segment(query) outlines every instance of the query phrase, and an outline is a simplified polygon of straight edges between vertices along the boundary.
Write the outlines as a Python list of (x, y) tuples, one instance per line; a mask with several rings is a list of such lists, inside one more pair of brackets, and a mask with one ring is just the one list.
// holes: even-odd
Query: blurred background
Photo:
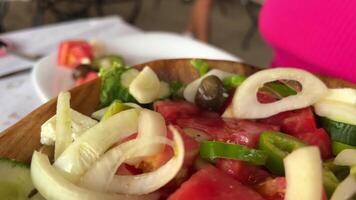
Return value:
[[(194, 4), (194, 0), (98, 0), (94, 1), (84, 0), (78, 0), (74, 1), (68, 0), (0, 0), (0, 23), (2, 33), (12, 31), (64, 21), (90, 17), (118, 15), (124, 18), (128, 22), (144, 31), (167, 31), (185, 34), (186, 28), (191, 15), (191, 11)], [(272, 52), (260, 37), (257, 28), (257, 18), (261, 5), (264, 1), (248, 0), (216, 0), (212, 6), (210, 16), (210, 28), (209, 26), (210, 37), (208, 43), (218, 47), (241, 58), (248, 63), (260, 66), (268, 66), (272, 56)]]

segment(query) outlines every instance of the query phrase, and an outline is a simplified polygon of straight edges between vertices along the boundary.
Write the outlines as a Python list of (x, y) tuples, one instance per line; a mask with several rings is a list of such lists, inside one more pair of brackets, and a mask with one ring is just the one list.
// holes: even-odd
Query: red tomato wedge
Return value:
[(316, 121), (311, 107), (310, 107), (305, 108), (291, 111), (283, 112), (268, 118), (260, 120), (259, 121), (267, 124), (271, 124), (280, 126), (282, 132), (293, 135), (293, 134), (303, 132), (313, 131), (317, 129)]
[(87, 41), (79, 40), (73, 40), (75, 41), (68, 40), (70, 41), (65, 41), (60, 43), (57, 56), (57, 63), (62, 66), (69, 68), (73, 68), (75, 67), (83, 61), (83, 59), (87, 59), (92, 60), (93, 58), (93, 51), (92, 47)]
[(199, 108), (195, 105), (191, 103), (184, 101), (176, 101), (165, 100), (161, 101), (158, 101), (154, 103), (154, 110), (157, 112), (161, 113), (167, 122), (175, 123), (176, 120), (182, 118), (190, 117), (192, 116), (196, 116), (200, 114), (200, 112)]
[(90, 81), (95, 79), (99, 77), (98, 76), (96, 72), (89, 72), (84, 78), (80, 78), (76, 80), (75, 85), (76, 86), (78, 86)]
[(212, 137), (212, 139), (227, 142), (245, 145), (249, 147), (255, 147), (258, 141), (260, 134), (264, 131), (279, 131), (279, 127), (274, 125), (270, 125), (256, 122), (249, 120), (226, 119), (218, 118), (194, 117), (196, 118), (191, 118), (179, 119), (176, 121), (177, 125), (183, 128), (193, 128), (204, 132)]
[(271, 175), (260, 167), (254, 166), (242, 161), (225, 159), (219, 159), (216, 163), (216, 167), (240, 182), (245, 185), (255, 185), (260, 183), (270, 177), (271, 177)]
[(325, 160), (326, 159), (328, 159), (332, 157), (332, 152), (331, 141), (330, 137), (323, 128), (320, 128), (313, 131), (306, 132), (302, 132), (294, 134), (293, 135), (298, 138), (302, 140), (306, 143), (312, 145), (318, 146), (320, 150), (322, 158)]
[(216, 168), (211, 166), (203, 168), (196, 173), (187, 181), (182, 184), (180, 188), (173, 193), (167, 200), (264, 200), (257, 192), (243, 185), (229, 176), (225, 174)]

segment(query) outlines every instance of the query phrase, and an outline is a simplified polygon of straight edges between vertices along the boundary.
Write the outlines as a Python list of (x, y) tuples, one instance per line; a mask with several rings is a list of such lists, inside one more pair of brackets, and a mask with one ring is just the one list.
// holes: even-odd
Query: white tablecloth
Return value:
[[(129, 34), (139, 34), (142, 32), (137, 28), (132, 26), (123, 21), (120, 17), (115, 16), (111, 17), (86, 19), (70, 22), (51, 25), (8, 33), (0, 35), (0, 38), (13, 42), (18, 50), (27, 55), (46, 55), (56, 49), (59, 42), (66, 39), (96, 39), (103, 40)], [(0, 131), (1, 131), (13, 124), (30, 112), (42, 104), (35, 92), (31, 79), (30, 72), (23, 73), (3, 78), (0, 78)], [(0, 76), (17, 70), (31, 67), (34, 62), (17, 57), (16, 55), (9, 56), (0, 58)]]

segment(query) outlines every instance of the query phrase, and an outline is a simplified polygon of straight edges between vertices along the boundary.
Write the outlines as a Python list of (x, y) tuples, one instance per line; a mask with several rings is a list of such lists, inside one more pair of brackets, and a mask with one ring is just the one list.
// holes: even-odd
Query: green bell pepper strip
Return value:
[(272, 83), (266, 83), (264, 87), (268, 89), (272, 92), (276, 94), (277, 95), (282, 98), (285, 97), (293, 95), (295, 95), (298, 93), (295, 90), (288, 86), (282, 83), (270, 82)]
[[(274, 82), (270, 82), (272, 83), (267, 83), (263, 88), (263, 89), (276, 95), (281, 98), (297, 94), (297, 93), (295, 90), (288, 86), (282, 83)], [(230, 76), (223, 79), (223, 83), (226, 88), (229, 89), (236, 88), (240, 86), (240, 85), (248, 78), (242, 75), (232, 75), (234, 76)]]
[(285, 134), (277, 132), (269, 131), (261, 133), (258, 145), (260, 149), (267, 153), (268, 156), (267, 161), (265, 166), (273, 173), (277, 175), (284, 175), (284, 167), (283, 160), (288, 154), (297, 149), (306, 145), (304, 142), (292, 136)]
[(194, 59), (190, 61), (192, 62), (191, 63), (198, 72), (200, 76), (202, 76), (206, 74), (209, 70), (209, 66), (208, 63), (207, 63), (204, 61), (200, 59)]
[(342, 151), (346, 149), (356, 149), (356, 146), (353, 146), (339, 142), (335, 141), (332, 142), (332, 147), (333, 155), (335, 155), (335, 156), (339, 154)]
[(106, 111), (105, 112), (101, 120), (102, 121), (103, 121), (120, 112), (126, 110), (130, 108), (130, 107), (125, 105), (119, 100), (114, 100), (110, 105)]
[(246, 80), (246, 77), (242, 75), (232, 75), (234, 76), (230, 76), (223, 79), (223, 83), (226, 88), (229, 89), (235, 88), (239, 87), (242, 83), (242, 82)]
[(324, 167), (322, 172), (323, 178), (323, 185), (326, 193), (329, 198), (330, 198), (335, 190), (339, 184), (340, 182), (338, 178), (335, 175), (330, 169)]
[(267, 159), (267, 154), (263, 151), (246, 147), (242, 145), (236, 144), (230, 144), (217, 141), (202, 141), (200, 147), (200, 157), (213, 163), (215, 159), (220, 158), (239, 160), (248, 162), (255, 165), (264, 165)]

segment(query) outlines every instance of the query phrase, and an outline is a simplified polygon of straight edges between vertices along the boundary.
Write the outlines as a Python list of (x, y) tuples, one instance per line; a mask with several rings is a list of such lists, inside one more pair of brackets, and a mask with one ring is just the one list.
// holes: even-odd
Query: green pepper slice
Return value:
[(342, 151), (346, 149), (356, 149), (356, 146), (353, 146), (339, 142), (333, 141), (332, 143), (332, 147), (333, 155), (335, 155), (335, 156), (339, 154)]
[(267, 153), (268, 157), (266, 164), (266, 167), (273, 173), (279, 175), (284, 175), (284, 167), (283, 160), (288, 154), (297, 149), (306, 145), (304, 142), (292, 136), (285, 134), (277, 132), (270, 131), (266, 131), (261, 134), (259, 141), (259, 148)]
[(323, 170), (322, 174), (323, 176), (323, 185), (326, 193), (329, 198), (330, 198), (335, 190), (339, 184), (340, 182), (338, 178), (335, 175), (330, 169), (324, 167)]
[(246, 80), (246, 77), (242, 75), (232, 75), (234, 76), (230, 76), (223, 79), (223, 83), (226, 88), (230, 89), (239, 87), (242, 83), (242, 82)]
[(267, 159), (267, 154), (263, 151), (246, 147), (242, 145), (236, 144), (230, 144), (217, 141), (203, 141), (200, 146), (200, 157), (211, 162), (215, 162), (213, 161), (218, 158), (232, 159), (244, 161), (248, 162), (255, 165), (264, 165)]
[(114, 100), (110, 105), (106, 111), (105, 112), (101, 120), (102, 121), (103, 121), (120, 112), (126, 110), (130, 108), (130, 107), (125, 105), (119, 100)]
[(267, 83), (264, 87), (266, 88), (277, 95), (282, 98), (285, 97), (293, 95), (295, 95), (298, 93), (295, 90), (288, 86), (282, 83), (270, 82), (272, 83)]
[(209, 67), (208, 63), (200, 59), (193, 59), (192, 61), (191, 59), (191, 63), (198, 72), (200, 76), (203, 76), (204, 75), (209, 71)]

